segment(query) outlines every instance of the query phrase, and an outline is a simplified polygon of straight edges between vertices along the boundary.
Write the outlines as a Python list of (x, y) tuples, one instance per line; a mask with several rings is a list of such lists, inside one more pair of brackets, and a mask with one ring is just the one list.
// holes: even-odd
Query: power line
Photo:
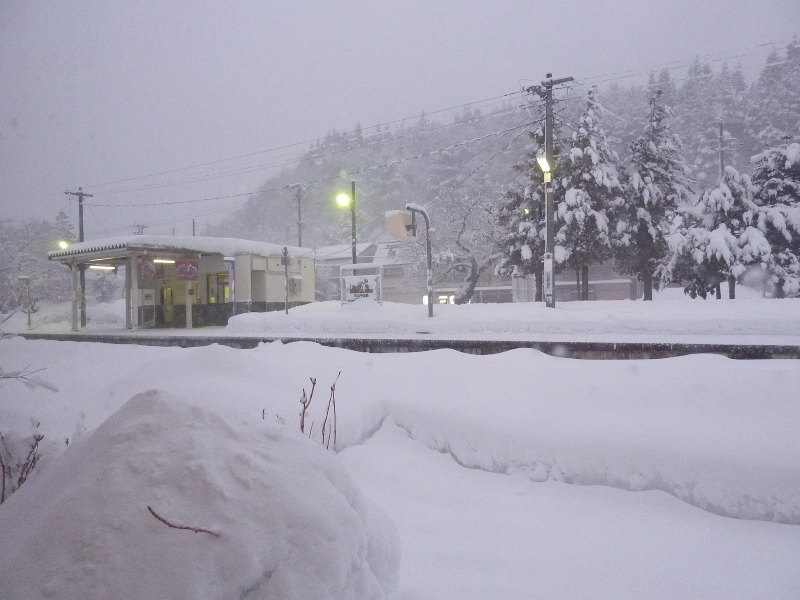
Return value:
[[(312, 153), (306, 156), (275, 164), (253, 164), (253, 166), (233, 165), (237, 170), (229, 173), (204, 175), (187, 181), (156, 184), (133, 189), (105, 192), (103, 195), (153, 189), (209, 180), (259, 171), (349, 152), (381, 143), (399, 143), (415, 135), (431, 133), (445, 128), (458, 126), (477, 119), (485, 119), (495, 115), (518, 110), (521, 105), (511, 105), (491, 113), (422, 131), (416, 130), (405, 136), (396, 136), (388, 139), (380, 137), (383, 132), (378, 131), (367, 139), (365, 143), (343, 149), (320, 153)], [(196, 168), (201, 168), (288, 149), (313, 142), (309, 140), (285, 145), (181, 168), (108, 182), (95, 185), (100, 187), (181, 172)], [(418, 118), (435, 115), (461, 108), (478, 106), (517, 95), (521, 91), (516, 91), (477, 101), (464, 103), (435, 111), (422, 113), (409, 117), (388, 121), (367, 127), (366, 130), (376, 129)], [(236, 194), (181, 201), (120, 204), (91, 204), (100, 207), (132, 207), (163, 206), (199, 203), (209, 201), (231, 200), (242, 201), (257, 192), (246, 192)], [(443, 148), (374, 165), (353, 171), (350, 175), (362, 173), (422, 158), (485, 138), (476, 138)], [(643, 69), (636, 72), (632, 70), (621, 71), (588, 77), (584, 81), (595, 80), (597, 84), (622, 80), (648, 73)], [(662, 64), (672, 71), (687, 67), (691, 64), (680, 61), (672, 61)], [(713, 58), (714, 62), (756, 54), (753, 51), (736, 55)], [(305, 182), (309, 185), (339, 179), (338, 175)], [(785, 42), (775, 41), (761, 44), (748, 49), (764, 48)], [(205, 211), (200, 214), (212, 214), (231, 209), (229, 206)], [(270, 192), (285, 189), (285, 185), (261, 189), (260, 192)], [(578, 98), (566, 98), (557, 102), (571, 102)], [(487, 135), (498, 135), (511, 129)], [(179, 222), (189, 220), (183, 218), (173, 222)], [(345, 136), (351, 132), (345, 131), (340, 135)], [(717, 54), (702, 55), (707, 58)], [(662, 65), (650, 68), (651, 73), (655, 67)]]
[[(100, 183), (93, 184), (87, 187), (94, 189), (168, 174), (172, 174), (188, 170), (210, 166), (244, 158), (248, 158), (276, 151), (288, 149), (313, 143), (319, 138), (300, 141), (253, 152), (195, 164), (183, 167), (172, 169)], [(369, 126), (361, 130), (377, 129), (430, 115), (434, 115), (454, 110), (482, 104), (515, 95), (516, 91), (484, 99), (460, 104), (430, 112), (423, 112), (410, 116), (383, 122)]]
[[(304, 160), (310, 160), (318, 156), (313, 155), (271, 164), (259, 164), (249, 167), (239, 167), (235, 170), (227, 173), (197, 176), (183, 181), (158, 183), (127, 189), (105, 192), (104, 195), (150, 190), (202, 182), (220, 178), (236, 176), (300, 163)], [(161, 176), (253, 157), (281, 150), (285, 150), (311, 143), (315, 140), (306, 140), (244, 154), (173, 169), (96, 184), (87, 187), (97, 188)], [(631, 69), (581, 78), (585, 81), (595, 81), (595, 83), (606, 83), (645, 75), (657, 69), (666, 67), (671, 71), (687, 68), (693, 60), (682, 59), (653, 65), (646, 69), (635, 70)], [(492, 102), (512, 96), (519, 92), (510, 92), (481, 100), (463, 103), (427, 113), (423, 112), (407, 117), (387, 121), (364, 128), (370, 130), (397, 124), (413, 119)], [(753, 55), (756, 50), (786, 42), (782, 39), (758, 44), (746, 49), (751, 51), (743, 53), (739, 50), (713, 53), (698, 56), (715, 62)], [(345, 152), (368, 146), (375, 143), (387, 142), (391, 143), (396, 140), (378, 140), (335, 152)], [(444, 127), (458, 125), (454, 123)]]
[[(295, 157), (284, 162), (269, 164), (257, 164), (253, 166), (241, 167), (237, 170), (226, 173), (214, 175), (203, 175), (181, 181), (171, 182), (155, 183), (138, 187), (105, 192), (105, 196), (118, 194), (138, 192), (177, 186), (246, 174), (292, 165), (296, 165), (340, 154), (344, 154), (358, 150), (382, 144), (395, 144), (400, 143), (420, 134), (427, 135), (448, 128), (465, 124), (470, 121), (456, 121), (456, 122), (428, 129), (421, 132), (416, 131), (412, 134), (394, 137), (390, 139), (378, 138), (378, 133), (371, 137), (377, 138), (357, 145), (353, 145), (346, 148), (324, 152), (311, 153), (303, 157)], [(475, 117), (469, 120), (485, 119), (518, 109), (520, 106), (510, 106), (503, 109)], [(172, 172), (185, 170), (181, 169)]]
[[(478, 137), (451, 144), (447, 146), (409, 156), (391, 160), (378, 164), (356, 169), (348, 172), (348, 175), (355, 175), (393, 166), (417, 159), (424, 158), (462, 146), (478, 142), (488, 138), (516, 130), (526, 125), (515, 125), (515, 126), (483, 135)], [(92, 203), (93, 207), (111, 207), (115, 208), (132, 207), (165, 206), (173, 205), (190, 204), (251, 196), (257, 192), (244, 192), (242, 193), (189, 200), (162, 202), (110, 204)], [(296, 182), (292, 185), (311, 185), (339, 179), (341, 178), (341, 174), (337, 174), (303, 182)], [(285, 189), (286, 184), (269, 188), (262, 188), (258, 193), (277, 191)]]

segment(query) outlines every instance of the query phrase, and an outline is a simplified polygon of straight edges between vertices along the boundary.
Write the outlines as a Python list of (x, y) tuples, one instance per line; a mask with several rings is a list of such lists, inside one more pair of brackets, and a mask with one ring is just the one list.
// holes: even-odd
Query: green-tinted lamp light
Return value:
[(537, 161), (541, 169), (544, 173), (548, 173), (552, 170), (551, 169), (546, 157), (544, 156), (537, 156)]
[(344, 208), (350, 206), (351, 200), (350, 195), (343, 192), (336, 195), (336, 201), (337, 205)]
[(70, 245), (69, 242), (68, 242), (64, 240), (60, 240), (58, 243), (58, 247), (62, 250), (63, 250), (67, 249)]

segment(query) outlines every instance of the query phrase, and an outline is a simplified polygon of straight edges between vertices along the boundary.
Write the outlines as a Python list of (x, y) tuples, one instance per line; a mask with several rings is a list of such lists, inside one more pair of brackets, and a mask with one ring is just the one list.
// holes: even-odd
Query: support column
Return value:
[(126, 329), (132, 329), (133, 324), (132, 319), (132, 266), (131, 268), (132, 260), (129, 256), (125, 271), (125, 286), (124, 290), (125, 298), (125, 315)]
[(70, 266), (71, 274), (72, 306), (71, 304), (71, 331), (79, 331), (79, 298), (80, 294), (79, 287), (79, 266), (73, 262)]
[(192, 320), (193, 295), (194, 289), (193, 291), (192, 281), (186, 281), (186, 297), (185, 301), (186, 321), (186, 329), (192, 329), (193, 325)]
[(130, 298), (130, 309), (131, 329), (138, 329), (140, 325), (139, 318), (139, 304), (138, 271), (137, 256), (131, 256), (129, 260), (129, 269), (131, 273)]

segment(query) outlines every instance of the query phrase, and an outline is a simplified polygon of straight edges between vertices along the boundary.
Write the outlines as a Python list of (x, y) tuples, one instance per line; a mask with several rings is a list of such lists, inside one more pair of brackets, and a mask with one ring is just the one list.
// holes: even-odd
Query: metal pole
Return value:
[(428, 220), (427, 216), (423, 213), (426, 223), (426, 241), (427, 263), (427, 286), (428, 308), (428, 317), (433, 317), (433, 293), (432, 270), (431, 246)]
[(429, 217), (425, 211), (407, 203), (406, 209), (412, 213), (412, 226), (413, 234), (416, 235), (416, 227), (414, 219), (414, 215), (418, 213), (422, 215), (425, 221), (426, 233), (426, 247), (427, 269), (426, 277), (428, 308), (428, 317), (433, 317), (433, 291), (432, 268), (432, 258)]
[(357, 247), (356, 232), (356, 183), (353, 179), (351, 182), (351, 232), (352, 254), (352, 262), (355, 266), (357, 262), (357, 252), (356, 245)]

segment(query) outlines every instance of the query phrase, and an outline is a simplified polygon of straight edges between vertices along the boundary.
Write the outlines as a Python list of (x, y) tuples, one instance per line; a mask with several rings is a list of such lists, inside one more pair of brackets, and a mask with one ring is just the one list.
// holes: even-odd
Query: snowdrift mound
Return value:
[(0, 506), (0, 595), (4, 600), (141, 598), (266, 599), (382, 598), (395, 587), (399, 561), (399, 541), (393, 526), (381, 510), (369, 504), (330, 454), (318, 446), (279, 427), (233, 429), (214, 413), (186, 404), (162, 391), (149, 391), (133, 397), (93, 433), (76, 444)]

